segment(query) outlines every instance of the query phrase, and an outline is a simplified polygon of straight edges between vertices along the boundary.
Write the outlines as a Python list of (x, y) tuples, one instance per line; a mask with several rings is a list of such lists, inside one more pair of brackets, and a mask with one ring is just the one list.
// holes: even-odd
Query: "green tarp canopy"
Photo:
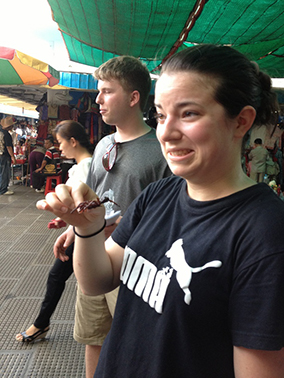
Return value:
[(71, 60), (96, 67), (111, 58), (118, 55), (131, 55), (139, 58), (145, 62), (150, 72), (158, 73), (162, 62), (177, 51), (193, 44), (211, 43), (220, 45), (229, 45), (244, 53), (252, 60), (257, 62), (261, 68), (275, 78), (284, 77), (284, 0), (79, 0), (48, 0), (55, 20), (58, 24), (67, 48)]

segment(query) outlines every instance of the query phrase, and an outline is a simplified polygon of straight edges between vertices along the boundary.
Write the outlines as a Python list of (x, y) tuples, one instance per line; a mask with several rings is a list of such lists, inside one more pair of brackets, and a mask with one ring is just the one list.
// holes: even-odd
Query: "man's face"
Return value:
[(99, 80), (98, 87), (99, 93), (96, 100), (100, 107), (100, 112), (105, 123), (112, 125), (118, 125), (123, 124), (130, 108), (131, 97), (131, 93), (124, 90), (119, 81), (115, 79), (110, 79), (112, 80), (106, 81)]
[(48, 149), (52, 146), (52, 143), (48, 140), (44, 140), (44, 146), (47, 150)]

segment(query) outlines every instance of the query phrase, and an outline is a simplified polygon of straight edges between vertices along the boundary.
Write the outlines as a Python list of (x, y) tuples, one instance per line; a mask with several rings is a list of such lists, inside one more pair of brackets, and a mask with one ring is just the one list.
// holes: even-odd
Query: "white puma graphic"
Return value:
[(222, 266), (222, 262), (218, 260), (214, 260), (205, 264), (201, 267), (196, 267), (194, 268), (189, 266), (186, 261), (184, 251), (182, 246), (183, 244), (183, 239), (179, 239), (174, 242), (169, 250), (165, 254), (170, 260), (170, 265), (177, 271), (176, 278), (179, 285), (185, 294), (184, 299), (185, 303), (189, 305), (191, 298), (191, 293), (189, 287), (192, 277), (192, 273), (196, 273), (210, 267), (217, 268)]

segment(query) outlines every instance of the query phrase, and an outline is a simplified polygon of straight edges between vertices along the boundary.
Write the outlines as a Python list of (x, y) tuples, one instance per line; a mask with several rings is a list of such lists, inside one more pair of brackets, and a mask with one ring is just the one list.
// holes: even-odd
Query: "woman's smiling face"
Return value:
[(200, 183), (217, 175), (224, 174), (224, 169), (229, 169), (226, 155), (233, 139), (233, 130), (232, 123), (236, 121), (228, 117), (223, 106), (214, 99), (214, 93), (217, 81), (195, 72), (180, 72), (163, 73), (156, 84), (155, 102), (157, 111), (157, 136), (160, 142), (165, 157), (173, 173), (193, 182)]

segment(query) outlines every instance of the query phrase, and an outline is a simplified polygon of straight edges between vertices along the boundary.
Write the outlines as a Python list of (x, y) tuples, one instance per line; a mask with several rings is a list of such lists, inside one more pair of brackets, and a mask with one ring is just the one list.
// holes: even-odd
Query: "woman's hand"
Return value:
[(76, 227), (76, 229), (81, 230), (84, 234), (91, 233), (100, 228), (103, 222), (105, 210), (103, 205), (94, 209), (89, 209), (79, 214), (78, 211), (70, 212), (82, 202), (97, 199), (98, 197), (89, 186), (83, 183), (80, 183), (73, 188), (64, 184), (57, 185), (54, 192), (48, 193), (45, 200), (37, 201), (37, 209), (49, 211), (62, 219), (67, 223)]
[(72, 226), (69, 226), (67, 230), (60, 235), (55, 242), (53, 249), (55, 257), (60, 259), (63, 262), (68, 261), (69, 257), (65, 253), (67, 248), (74, 242), (75, 237)]

